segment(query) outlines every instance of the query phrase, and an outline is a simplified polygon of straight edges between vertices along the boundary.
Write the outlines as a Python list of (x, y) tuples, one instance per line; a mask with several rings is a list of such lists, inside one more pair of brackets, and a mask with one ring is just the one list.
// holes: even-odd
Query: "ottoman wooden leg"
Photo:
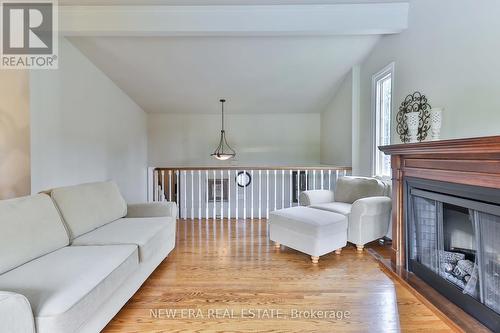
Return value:
[(340, 249), (335, 250), (335, 254), (338, 255), (340, 255), (342, 250), (342, 248), (338, 248)]
[(364, 245), (356, 245), (357, 249), (358, 252), (362, 252), (364, 248)]
[(281, 244), (277, 242), (276, 241), (274, 245), (275, 247), (276, 248), (280, 248)]
[(317, 264), (319, 260), (319, 256), (311, 256), (312, 262), (313, 264)]

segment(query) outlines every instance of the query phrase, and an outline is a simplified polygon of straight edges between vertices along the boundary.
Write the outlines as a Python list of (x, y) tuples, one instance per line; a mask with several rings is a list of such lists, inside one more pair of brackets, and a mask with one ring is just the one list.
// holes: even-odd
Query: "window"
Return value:
[(389, 145), (391, 138), (391, 121), (393, 81), (394, 63), (391, 64), (378, 73), (373, 76), (372, 83), (372, 90), (373, 120), (372, 124), (374, 137), (373, 138), (373, 175), (383, 177), (391, 177), (391, 165), (390, 156), (387, 156), (377, 148), (378, 146)]

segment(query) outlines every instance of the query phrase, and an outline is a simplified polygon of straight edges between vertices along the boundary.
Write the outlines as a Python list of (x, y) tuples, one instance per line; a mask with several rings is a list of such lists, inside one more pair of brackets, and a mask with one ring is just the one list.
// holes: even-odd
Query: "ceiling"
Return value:
[(123, 90), (147, 112), (196, 113), (210, 113), (219, 112), (218, 99), (224, 97), (228, 99), (227, 110), (232, 113), (286, 113), (321, 112), (332, 98), (338, 84), (348, 72), (353, 64), (358, 63), (370, 50), (377, 40), (377, 36), (358, 36), (354, 37), (127, 37), (78, 37), (69, 39)]
[(59, 0), (59, 5), (141, 5), (177, 5), (181, 6), (202, 5), (258, 5), (309, 4), (322, 4), (367, 3), (386, 3), (405, 2), (402, 0)]
[[(140, 106), (148, 113), (220, 113), (218, 100), (223, 97), (228, 100), (227, 109), (229, 113), (321, 113), (334, 96), (338, 87), (353, 65), (360, 63), (384, 33), (397, 33), (406, 27), (407, 4), (375, 4), (371, 1), (302, 0), (274, 1), (285, 6), (245, 6), (271, 2), (256, 0), (219, 1), (213, 0), (151, 0), (163, 4), (176, 5), (180, 3), (206, 6), (150, 6), (141, 1), (141, 6), (66, 6), (62, 11), (61, 32)], [(59, 0), (64, 4), (113, 4), (115, 0)], [(119, 0), (120, 5), (140, 3), (134, 0)], [(306, 5), (312, 3), (335, 4), (326, 6)], [(215, 3), (236, 5), (229, 7), (211, 5)], [(287, 6), (300, 3), (305, 6)]]

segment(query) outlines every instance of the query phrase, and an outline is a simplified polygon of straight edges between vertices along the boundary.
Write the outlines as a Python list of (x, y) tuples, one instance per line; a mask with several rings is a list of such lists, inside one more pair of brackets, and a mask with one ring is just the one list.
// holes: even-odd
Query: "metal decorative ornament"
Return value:
[(396, 116), (397, 124), (396, 130), (399, 135), (402, 142), (406, 143), (410, 142), (409, 132), (407, 122), (407, 114), (411, 112), (419, 112), (419, 123), (417, 139), (420, 142), (425, 140), (431, 127), (430, 122), (430, 113), (431, 107), (426, 96), (417, 91), (412, 94), (409, 94), (402, 103)]

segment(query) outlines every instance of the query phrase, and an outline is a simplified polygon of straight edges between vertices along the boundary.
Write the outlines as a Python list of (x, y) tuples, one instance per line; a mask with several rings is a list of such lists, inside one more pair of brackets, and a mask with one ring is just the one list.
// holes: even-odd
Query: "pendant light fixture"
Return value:
[(210, 155), (212, 156), (219, 160), (227, 160), (231, 158), (235, 157), (236, 153), (229, 145), (226, 140), (224, 126), (224, 103), (227, 101), (224, 99), (220, 99), (222, 111), (222, 122), (220, 138), (219, 144), (215, 151)]

